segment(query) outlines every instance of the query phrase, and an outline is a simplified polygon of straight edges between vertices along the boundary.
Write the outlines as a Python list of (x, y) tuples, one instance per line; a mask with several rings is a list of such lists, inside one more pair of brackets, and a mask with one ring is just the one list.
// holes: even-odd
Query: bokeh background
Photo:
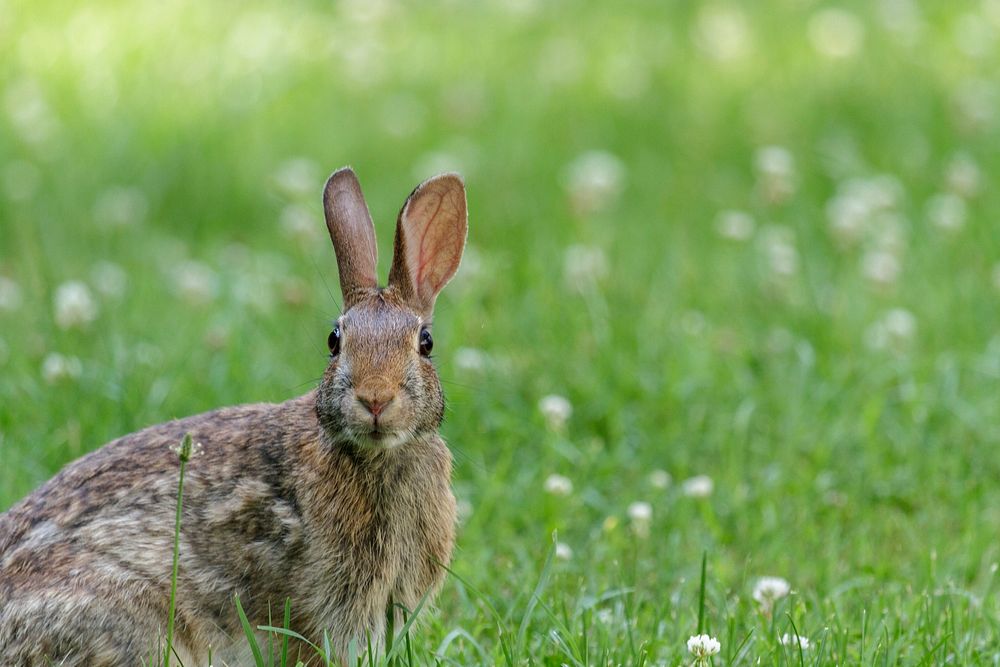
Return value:
[[(995, 580), (1000, 522), (1000, 330), (1000, 199), (992, 186), (1000, 161), (1000, 1), (981, 1), (541, 2), (261, 2), (0, 0), (0, 508), (8, 507), (78, 455), (145, 425), (238, 402), (278, 401), (310, 390), (324, 368), (326, 335), (340, 303), (334, 259), (322, 219), (320, 187), (332, 169), (351, 163), (359, 174), (379, 231), (384, 276), (396, 211), (414, 184), (442, 170), (460, 170), (469, 188), (470, 238), (463, 269), (438, 302), (435, 353), (450, 402), (444, 432), (454, 448), (462, 522), (452, 577), (417, 638), (417, 663), (680, 664), (697, 627), (701, 555), (707, 554), (705, 628), (720, 639), (724, 664), (996, 663), (1000, 656)], [(781, 638), (797, 631), (812, 643), (802, 655)]]

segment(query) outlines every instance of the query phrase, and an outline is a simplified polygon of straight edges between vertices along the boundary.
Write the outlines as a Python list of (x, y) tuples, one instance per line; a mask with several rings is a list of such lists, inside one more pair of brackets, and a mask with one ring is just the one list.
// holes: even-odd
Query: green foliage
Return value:
[[(71, 460), (117, 436), (172, 418), (241, 402), (283, 400), (312, 388), (325, 365), (325, 339), (339, 303), (334, 260), (321, 217), (320, 188), (327, 173), (348, 162), (358, 171), (378, 227), (384, 276), (396, 210), (416, 182), (444, 168), (462, 171), (469, 191), (470, 237), (465, 266), (437, 303), (435, 352), (450, 404), (443, 430), (456, 455), (455, 489), (464, 509), (452, 573), (436, 604), (392, 651), (407, 664), (691, 664), (684, 642), (701, 627), (723, 644), (714, 664), (994, 664), (1000, 657), (996, 527), (1000, 518), (999, 194), (990, 187), (1000, 169), (1000, 16), (993, 1), (693, 3), (597, 2), (245, 3), (0, 0), (0, 456), (0, 507), (9, 507)], [(784, 576), (793, 590), (766, 608), (751, 595), (759, 576)], [(573, 414), (541, 413), (538, 402), (549, 393), (567, 397)], [(545, 491), (553, 473), (573, 482), (565, 495)], [(276, 646), (296, 629), (267, 627)]]

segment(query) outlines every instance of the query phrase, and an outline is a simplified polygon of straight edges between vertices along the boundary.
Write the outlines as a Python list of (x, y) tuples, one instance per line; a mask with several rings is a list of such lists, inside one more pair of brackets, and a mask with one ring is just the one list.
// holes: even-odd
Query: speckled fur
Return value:
[[(333, 210), (327, 197), (328, 224), (347, 234), (347, 242), (334, 237), (345, 295), (340, 354), (334, 355), (317, 390), (284, 403), (233, 407), (159, 425), (119, 439), (73, 463), (0, 518), (0, 664), (137, 665), (153, 654), (164, 637), (169, 595), (178, 459), (172, 448), (189, 432), (203, 450), (186, 468), (175, 638), (178, 654), (187, 666), (206, 664), (210, 646), (218, 664), (244, 664), (246, 645), (232, 599), (237, 593), (254, 626), (279, 619), (286, 597), (292, 601), (292, 628), (319, 644), (326, 629), (342, 657), (351, 639), (381, 643), (390, 599), (411, 609), (440, 586), (454, 544), (455, 502), (450, 489), (451, 455), (437, 432), (444, 406), (440, 383), (430, 360), (419, 354), (418, 336), (430, 315), (426, 300), (414, 301), (420, 285), (372, 286), (375, 258), (347, 262), (365, 229), (358, 221), (357, 200), (347, 214)], [(427, 225), (421, 232), (465, 234), (464, 189), (460, 208), (434, 220), (401, 213), (399, 227)], [(374, 422), (358, 392), (390, 399), (385, 410)], [(349, 197), (361, 198), (352, 172), (339, 171), (326, 187), (352, 187)], [(429, 197), (462, 187), (456, 176), (430, 181)], [(445, 283), (457, 267), (457, 257), (428, 258), (448, 265)]]

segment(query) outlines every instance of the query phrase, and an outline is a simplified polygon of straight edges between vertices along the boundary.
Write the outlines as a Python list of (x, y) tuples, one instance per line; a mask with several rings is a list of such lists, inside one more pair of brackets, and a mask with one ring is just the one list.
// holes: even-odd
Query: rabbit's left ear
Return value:
[(389, 286), (397, 290), (407, 303), (425, 318), (430, 318), (437, 295), (458, 269), (467, 236), (467, 208), (464, 184), (458, 174), (443, 174), (427, 180), (414, 190), (404, 204), (398, 217), (392, 266), (389, 277)]

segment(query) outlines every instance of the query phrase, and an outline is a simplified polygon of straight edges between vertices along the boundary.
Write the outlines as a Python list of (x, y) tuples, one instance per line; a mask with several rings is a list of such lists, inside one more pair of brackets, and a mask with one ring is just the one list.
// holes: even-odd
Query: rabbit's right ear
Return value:
[(327, 226), (335, 249), (345, 310), (350, 308), (368, 293), (377, 288), (377, 248), (373, 223), (356, 175), (350, 167), (343, 167), (332, 174), (325, 186), (323, 200)]

